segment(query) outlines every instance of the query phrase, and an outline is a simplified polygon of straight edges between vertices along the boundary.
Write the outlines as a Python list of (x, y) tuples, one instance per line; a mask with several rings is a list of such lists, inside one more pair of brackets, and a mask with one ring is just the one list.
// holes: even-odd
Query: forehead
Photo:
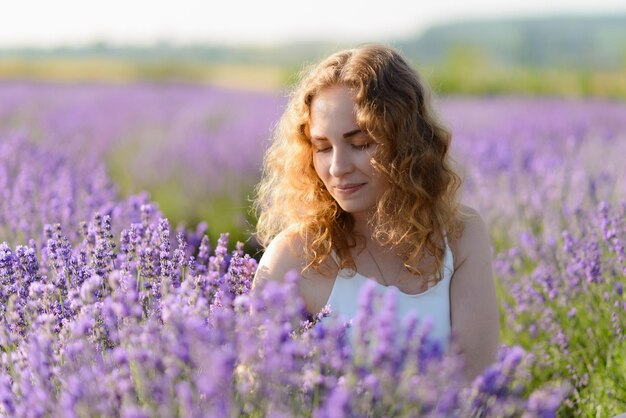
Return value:
[(357, 127), (356, 121), (355, 104), (355, 100), (354, 95), (350, 89), (344, 86), (333, 86), (322, 89), (313, 99), (311, 103), (310, 126), (311, 135), (331, 133), (336, 130), (343, 132)]

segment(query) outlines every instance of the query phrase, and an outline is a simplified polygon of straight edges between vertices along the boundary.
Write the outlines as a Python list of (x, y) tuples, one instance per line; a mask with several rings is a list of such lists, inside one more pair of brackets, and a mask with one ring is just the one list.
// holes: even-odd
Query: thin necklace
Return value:
[[(366, 243), (365, 248), (366, 250), (374, 262), (376, 266), (385, 285), (385, 286), (389, 286), (389, 284), (385, 277), (379, 264), (376, 259), (371, 252)], [(396, 274), (396, 276), (398, 275), (401, 270), (402, 266), (398, 270)]]

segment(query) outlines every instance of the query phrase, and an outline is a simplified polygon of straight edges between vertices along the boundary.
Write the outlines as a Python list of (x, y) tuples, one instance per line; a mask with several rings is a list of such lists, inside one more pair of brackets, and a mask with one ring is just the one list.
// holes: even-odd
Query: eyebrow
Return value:
[(353, 136), (361, 132), (361, 129), (358, 128), (351, 131), (347, 132), (343, 134), (343, 138), (348, 138)]
[[(345, 139), (349, 138), (363, 131), (359, 128), (356, 128), (356, 129), (343, 133), (342, 136)], [(310, 139), (314, 140), (321, 141), (328, 141), (327, 137), (321, 136), (314, 136)]]

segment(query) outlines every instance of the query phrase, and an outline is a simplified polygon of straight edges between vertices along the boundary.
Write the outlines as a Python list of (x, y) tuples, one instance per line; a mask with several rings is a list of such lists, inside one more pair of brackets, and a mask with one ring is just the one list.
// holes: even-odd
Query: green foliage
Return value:
[(464, 60), (457, 56), (447, 65), (436, 68), (421, 69), (437, 94), (498, 95), (555, 96), (562, 97), (596, 97), (626, 100), (626, 71), (602, 72), (574, 69), (565, 70), (526, 68), (519, 68), (509, 69), (485, 65), (483, 63), (473, 64), (471, 60)]

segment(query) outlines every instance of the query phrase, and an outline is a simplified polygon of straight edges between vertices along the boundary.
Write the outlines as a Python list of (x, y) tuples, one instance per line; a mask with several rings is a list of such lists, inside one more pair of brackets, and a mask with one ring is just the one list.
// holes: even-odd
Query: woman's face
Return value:
[(314, 168), (327, 189), (342, 209), (356, 217), (367, 216), (369, 210), (373, 208), (380, 197), (389, 185), (380, 173), (373, 168), (372, 161), (373, 153), (379, 145), (356, 125), (354, 94), (346, 86), (332, 86), (322, 90), (312, 99), (310, 119), (310, 134), (312, 145)]

